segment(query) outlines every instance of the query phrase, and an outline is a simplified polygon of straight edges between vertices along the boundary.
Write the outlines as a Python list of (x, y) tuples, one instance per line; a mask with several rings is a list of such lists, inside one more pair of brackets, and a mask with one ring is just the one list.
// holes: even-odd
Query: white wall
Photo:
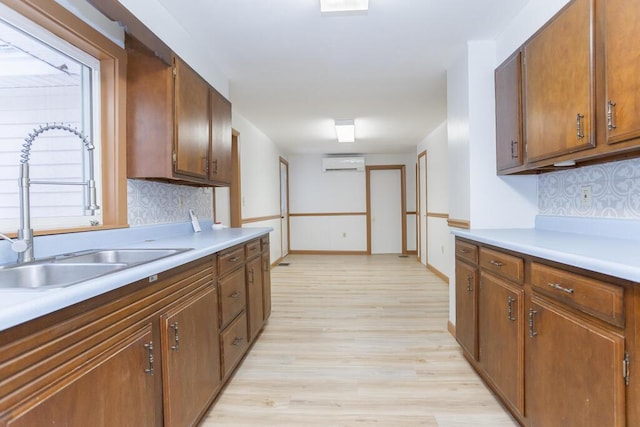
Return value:
[(280, 258), (281, 250), (280, 199), (280, 152), (277, 146), (263, 133), (250, 122), (238, 111), (234, 109), (232, 113), (232, 127), (240, 133), (238, 138), (240, 150), (241, 174), (241, 208), (243, 220), (275, 216), (279, 218), (245, 224), (243, 227), (270, 227), (274, 229), (270, 234), (270, 246), (272, 263)]
[[(446, 120), (427, 136), (417, 147), (417, 154), (426, 151), (427, 193), (427, 213), (449, 214), (449, 176), (448, 171), (449, 167), (448, 160), (448, 126)], [(422, 230), (422, 238), (427, 240), (427, 264), (448, 277), (451, 277), (450, 265), (451, 247), (447, 218), (433, 217), (427, 217), (427, 230)]]
[[(308, 213), (366, 213), (366, 174), (362, 172), (344, 171), (322, 172), (321, 167), (322, 154), (295, 154), (289, 156), (290, 198), (290, 212), (295, 214)], [(294, 216), (290, 218), (291, 251), (340, 251), (359, 252), (366, 251), (367, 245), (366, 236), (366, 215), (341, 216)], [(391, 155), (365, 155), (366, 165), (405, 165), (406, 175), (406, 211), (415, 211), (415, 155), (411, 153)], [(415, 215), (407, 215), (407, 221), (414, 221), (407, 226), (407, 250), (415, 250)]]

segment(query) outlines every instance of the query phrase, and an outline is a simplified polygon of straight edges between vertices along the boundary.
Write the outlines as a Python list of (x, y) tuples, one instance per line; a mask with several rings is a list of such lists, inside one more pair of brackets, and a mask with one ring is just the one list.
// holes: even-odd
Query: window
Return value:
[(88, 199), (86, 186), (36, 184), (35, 181), (85, 182), (89, 172), (88, 152), (83, 147), (80, 139), (68, 132), (57, 130), (47, 131), (36, 138), (30, 150), (31, 200), (32, 225), (37, 235), (86, 229), (92, 222), (104, 227), (126, 227), (126, 162), (124, 142), (125, 128), (124, 94), (126, 56), (124, 51), (59, 5), (49, 0), (0, 0), (0, 119), (0, 232), (13, 233), (18, 229), (18, 174), (22, 145), (26, 136), (41, 125), (54, 122), (67, 124), (84, 134), (94, 145), (94, 164), (99, 210), (94, 212), (85, 209)]
[[(94, 132), (94, 126), (99, 126), (100, 99), (99, 86), (92, 83), (99, 80), (99, 61), (18, 15), (6, 20), (0, 18), (0, 122), (0, 229), (17, 231), (19, 214), (19, 189), (17, 179), (24, 138), (36, 129), (49, 123), (59, 122), (76, 129), (94, 144), (94, 164), (100, 165), (100, 147), (99, 132)], [(66, 131), (54, 130), (41, 133), (31, 146), (29, 160), (31, 181), (77, 183), (86, 182), (89, 178), (89, 155), (80, 138)], [(85, 210), (89, 203), (87, 186), (75, 185), (33, 184), (30, 189), (32, 225), (34, 229), (84, 226), (102, 222), (100, 211)], [(99, 167), (96, 171), (96, 187), (100, 190), (101, 176)], [(98, 207), (102, 203), (98, 194)]]

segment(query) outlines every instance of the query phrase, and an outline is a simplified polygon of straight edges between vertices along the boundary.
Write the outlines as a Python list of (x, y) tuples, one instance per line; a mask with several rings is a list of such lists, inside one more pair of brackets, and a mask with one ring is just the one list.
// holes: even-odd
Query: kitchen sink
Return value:
[(0, 289), (18, 289), (45, 290), (65, 287), (131, 267), (154, 261), (190, 250), (191, 249), (105, 249), (101, 250), (91, 250), (55, 256), (30, 263), (9, 265), (0, 267)]
[(0, 289), (23, 289), (42, 290), (69, 286), (83, 281), (101, 276), (127, 267), (127, 265), (122, 263), (103, 264), (91, 263), (62, 264), (46, 263), (29, 264), (21, 265), (0, 269)]
[(108, 250), (84, 251), (56, 258), (53, 262), (58, 263), (123, 263), (129, 266), (140, 264), (153, 261), (183, 252), (187, 249), (110, 249)]

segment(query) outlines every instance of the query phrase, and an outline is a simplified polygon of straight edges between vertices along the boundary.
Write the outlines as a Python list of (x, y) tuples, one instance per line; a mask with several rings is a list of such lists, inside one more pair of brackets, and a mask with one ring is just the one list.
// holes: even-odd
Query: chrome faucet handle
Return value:
[(28, 244), (24, 240), (12, 239), (5, 235), (1, 233), (0, 232), (0, 237), (1, 237), (11, 242), (11, 248), (14, 252), (21, 253), (25, 252), (28, 248)]

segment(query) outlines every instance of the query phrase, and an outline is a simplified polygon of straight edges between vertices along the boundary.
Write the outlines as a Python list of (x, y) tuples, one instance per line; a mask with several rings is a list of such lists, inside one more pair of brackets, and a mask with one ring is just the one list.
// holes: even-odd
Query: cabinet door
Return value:
[(527, 159), (529, 163), (593, 147), (595, 143), (593, 108), (595, 94), (594, 89), (593, 45), (592, 47), (594, 21), (593, 16), (594, 0), (574, 0), (524, 46), (525, 130), (527, 149)]
[(477, 288), (477, 269), (463, 262), (456, 261), (456, 338), (465, 351), (475, 360), (477, 360)]
[(152, 340), (152, 328), (149, 323), (144, 328), (118, 335), (114, 346), (97, 357), (88, 361), (82, 368), (54, 384), (14, 413), (14, 418), (0, 424), (15, 427), (23, 426), (28, 427), (50, 425), (79, 426), (156, 426), (161, 424), (161, 420), (156, 419), (155, 382), (154, 374), (159, 374), (159, 370), (150, 373), (150, 353), (154, 349), (148, 347)]
[(625, 386), (623, 377), (624, 339), (621, 335), (577, 317), (572, 313), (537, 296), (532, 296), (528, 305), (529, 325), (526, 360), (527, 366), (526, 414), (532, 427), (599, 427), (604, 426), (625, 427)]
[(209, 403), (221, 383), (220, 360), (220, 349), (217, 316), (217, 291), (215, 287), (211, 287), (161, 317), (161, 333), (162, 345), (164, 418), (166, 426), (180, 426), (195, 425), (203, 410), (208, 407)]
[(640, 99), (638, 95), (640, 91), (640, 45), (630, 40), (638, 40), (640, 33), (640, 8), (636, 0), (608, 0), (603, 4), (606, 16), (606, 47), (605, 51), (606, 59), (606, 89), (607, 93), (606, 106), (600, 106), (607, 117), (606, 121), (608, 130), (607, 139), (609, 143), (616, 143), (639, 137), (640, 133)]
[(496, 108), (496, 140), (497, 168), (498, 172), (511, 168), (523, 165), (522, 112), (521, 96), (522, 90), (522, 83), (521, 52), (519, 51), (500, 66), (496, 69), (495, 76)]
[(502, 395), (521, 415), (524, 411), (524, 354), (523, 331), (523, 302), (524, 289), (481, 271), (478, 295), (478, 330), (479, 364)]
[(209, 179), (218, 183), (230, 184), (232, 179), (231, 165), (232, 159), (232, 110), (231, 103), (223, 96), (213, 89), (211, 89), (211, 151), (209, 171)]
[(207, 173), (209, 145), (209, 87), (205, 81), (182, 61), (177, 58), (175, 60), (174, 111), (175, 116), (174, 161), (174, 173), (207, 180)]
[(258, 334), (264, 323), (263, 290), (262, 257), (257, 257), (248, 262), (246, 266), (246, 282), (247, 290), (248, 312), (248, 324), (249, 340), (253, 341)]
[(270, 255), (267, 247), (267, 252), (263, 253), (261, 257), (262, 261), (263, 275), (263, 317), (265, 322), (269, 317), (271, 313), (271, 286)]

